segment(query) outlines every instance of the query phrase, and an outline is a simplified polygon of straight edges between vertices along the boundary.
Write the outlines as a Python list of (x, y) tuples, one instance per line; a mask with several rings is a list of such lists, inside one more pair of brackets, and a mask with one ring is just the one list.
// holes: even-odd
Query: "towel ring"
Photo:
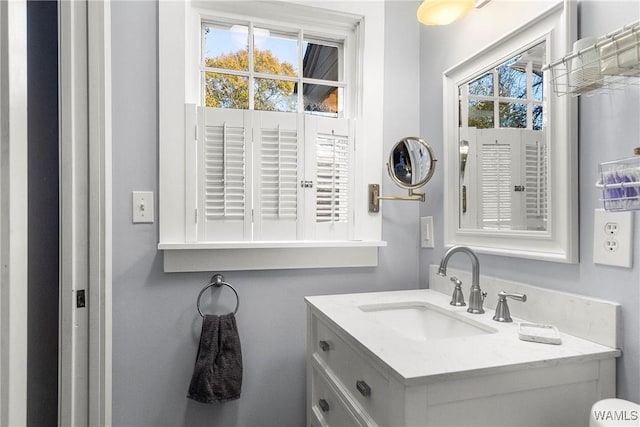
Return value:
[(223, 286), (223, 285), (229, 287), (234, 293), (236, 297), (236, 306), (233, 312), (233, 315), (237, 313), (239, 306), (239, 296), (236, 290), (228, 283), (224, 281), (224, 277), (220, 274), (215, 274), (212, 278), (210, 283), (203, 288), (198, 295), (197, 300), (197, 310), (201, 317), (205, 317), (200, 308), (200, 302), (202, 294), (209, 288), (213, 286), (217, 288)]

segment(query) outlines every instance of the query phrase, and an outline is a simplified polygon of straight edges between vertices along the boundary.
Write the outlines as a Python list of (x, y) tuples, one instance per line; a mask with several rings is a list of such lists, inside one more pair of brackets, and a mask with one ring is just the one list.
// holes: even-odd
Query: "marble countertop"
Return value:
[[(518, 370), (524, 368), (552, 366), (564, 363), (598, 360), (620, 356), (620, 350), (602, 345), (560, 332), (562, 345), (536, 343), (520, 340), (518, 336), (518, 322), (528, 322), (513, 316), (513, 323), (504, 323), (493, 321), (494, 310), (485, 307), (485, 314), (471, 314), (466, 312), (467, 307), (454, 307), (449, 304), (450, 296), (430, 289), (318, 296), (308, 297), (304, 300), (316, 314), (356, 341), (359, 349), (381, 363), (383, 368), (407, 385), (420, 384), (444, 380)], [(382, 323), (371, 319), (359, 306), (367, 305), (401, 303), (407, 302), (431, 304), (493, 329), (495, 333), (425, 341), (408, 339)]]

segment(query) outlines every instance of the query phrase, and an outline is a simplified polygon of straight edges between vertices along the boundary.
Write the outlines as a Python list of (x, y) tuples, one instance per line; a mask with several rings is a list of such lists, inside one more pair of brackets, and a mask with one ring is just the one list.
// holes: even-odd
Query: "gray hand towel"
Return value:
[(230, 313), (222, 316), (212, 315), (204, 315), (200, 341), (192, 378), (189, 389), (188, 398), (204, 403), (222, 402), (240, 398), (243, 371), (240, 341), (234, 314)]

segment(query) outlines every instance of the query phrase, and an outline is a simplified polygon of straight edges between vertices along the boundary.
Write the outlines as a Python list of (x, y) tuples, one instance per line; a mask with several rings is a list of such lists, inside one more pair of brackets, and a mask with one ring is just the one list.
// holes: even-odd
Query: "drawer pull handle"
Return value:
[(324, 399), (319, 399), (318, 404), (322, 412), (328, 412), (330, 409), (328, 402)]
[(360, 380), (356, 382), (356, 387), (359, 392), (365, 397), (369, 397), (371, 394), (371, 389), (367, 383), (361, 380)]
[(319, 342), (319, 347), (320, 347), (322, 351), (327, 352), (330, 350), (330, 344), (326, 341), (322, 340), (320, 341)]

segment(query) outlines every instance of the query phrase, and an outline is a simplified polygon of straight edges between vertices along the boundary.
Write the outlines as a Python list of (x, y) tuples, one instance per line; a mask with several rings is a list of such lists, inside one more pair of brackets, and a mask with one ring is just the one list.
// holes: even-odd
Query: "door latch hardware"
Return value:
[(86, 290), (77, 290), (76, 293), (76, 307), (79, 308), (83, 308), (86, 306), (85, 291)]
[(330, 345), (327, 341), (321, 340), (319, 342), (319, 347), (320, 347), (322, 351), (326, 352), (330, 350)]
[(319, 399), (319, 400), (318, 404), (323, 413), (324, 412), (328, 412), (330, 409), (330, 407), (328, 403), (325, 399)]
[(369, 385), (364, 381), (359, 379), (356, 383), (356, 389), (365, 397), (369, 397), (371, 394), (371, 389)]

